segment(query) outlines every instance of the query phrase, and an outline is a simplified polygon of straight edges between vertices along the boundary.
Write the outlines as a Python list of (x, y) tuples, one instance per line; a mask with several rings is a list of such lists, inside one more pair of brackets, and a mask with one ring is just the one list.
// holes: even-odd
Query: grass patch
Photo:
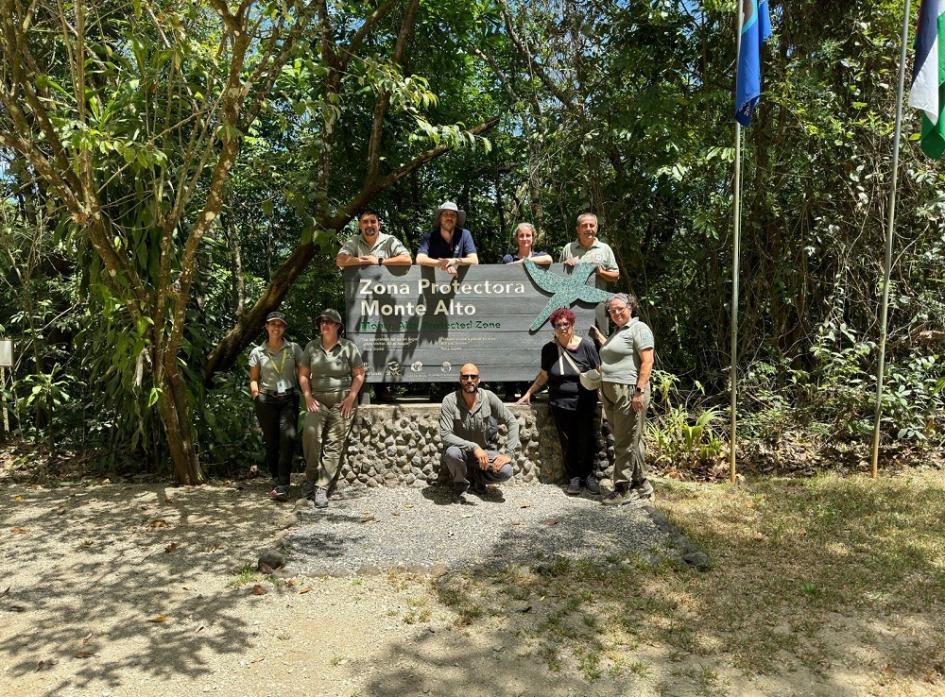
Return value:
[[(877, 480), (829, 475), (806, 479), (772, 478), (735, 486), (664, 483), (658, 505), (678, 529), (708, 552), (713, 568), (703, 573), (671, 563), (648, 565), (551, 559), (530, 567), (515, 566), (492, 574), (482, 570), (453, 576), (448, 584), (436, 584), (439, 600), (459, 614), (461, 625), (476, 622), (485, 607), (515, 633), (531, 642), (550, 670), (561, 670), (565, 660), (591, 682), (605, 675), (650, 675), (649, 666), (634, 657), (634, 647), (644, 643), (663, 647), (671, 659), (706, 666), (690, 676), (692, 688), (707, 695), (724, 690), (725, 681), (716, 666), (732, 665), (745, 676), (763, 676), (799, 668), (825, 676), (833, 665), (852, 666), (878, 683), (945, 681), (945, 631), (938, 620), (945, 605), (945, 475), (938, 472), (913, 472)], [(899, 623), (908, 625), (909, 633), (891, 641)]]
[(263, 579), (263, 575), (257, 571), (256, 567), (252, 565), (244, 565), (237, 573), (227, 584), (227, 586), (237, 588), (252, 583), (257, 583)]

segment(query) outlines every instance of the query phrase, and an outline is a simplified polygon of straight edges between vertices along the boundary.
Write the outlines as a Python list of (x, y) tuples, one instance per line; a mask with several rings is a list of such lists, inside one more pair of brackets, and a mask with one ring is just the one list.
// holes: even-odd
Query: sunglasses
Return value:
[(460, 377), (461, 380), (477, 380), (481, 377), (480, 376), (475, 374), (461, 374)]
[(560, 322), (553, 325), (555, 329), (562, 330), (570, 328), (573, 325), (569, 322)]

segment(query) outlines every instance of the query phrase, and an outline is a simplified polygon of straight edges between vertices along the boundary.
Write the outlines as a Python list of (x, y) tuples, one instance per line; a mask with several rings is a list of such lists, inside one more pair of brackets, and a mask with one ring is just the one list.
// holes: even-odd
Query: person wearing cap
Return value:
[(598, 239), (598, 217), (592, 213), (583, 213), (577, 217), (576, 231), (578, 239), (565, 245), (562, 250), (559, 261), (563, 262), (567, 267), (573, 267), (579, 263), (591, 263), (597, 265), (597, 276), (613, 284), (619, 279), (619, 268), (612, 248)]
[[(464, 495), (468, 489), (481, 496), (496, 495), (496, 490), (488, 485), (508, 480), (513, 475), (512, 461), (520, 445), (518, 420), (494, 392), (480, 387), (480, 372), (476, 364), (466, 363), (460, 370), (459, 388), (442, 399), (439, 426), (440, 437), (445, 448), (441, 458), (451, 474), (453, 502), (465, 502)], [(497, 448), (498, 421), (507, 425), (507, 453), (500, 453)]]
[(608, 314), (617, 328), (606, 340), (596, 326), (592, 330), (600, 341), (601, 375), (600, 393), (604, 411), (614, 437), (613, 489), (601, 502), (606, 505), (620, 505), (635, 500), (652, 498), (654, 490), (644, 471), (646, 412), (650, 399), (650, 378), (654, 362), (654, 337), (650, 328), (637, 317), (639, 304), (635, 296), (619, 293), (612, 296), (606, 303)]
[(374, 266), (408, 266), (412, 264), (412, 259), (406, 247), (394, 236), (380, 232), (380, 217), (376, 210), (366, 208), (359, 213), (358, 220), (360, 234), (352, 237), (344, 243), (336, 257), (336, 265), (340, 268)]
[(535, 263), (544, 266), (550, 266), (554, 260), (548, 253), (534, 250), (533, 245), (537, 236), (534, 226), (526, 221), (517, 225), (512, 237), (512, 241), (516, 248), (516, 253), (505, 255), (502, 260), (502, 264), (521, 263), (526, 259), (530, 259)]
[(463, 228), (467, 214), (453, 202), (447, 201), (438, 208), (435, 214), (432, 229), (423, 236), (419, 245), (416, 259), (418, 265), (439, 268), (452, 275), (456, 275), (460, 265), (475, 265), (479, 263), (475, 246), (470, 230)]
[(305, 477), (302, 487), (303, 496), (314, 501), (316, 507), (323, 508), (328, 505), (328, 493), (339, 471), (343, 449), (356, 412), (358, 394), (365, 380), (365, 372), (360, 352), (353, 342), (340, 336), (343, 326), (341, 315), (335, 309), (329, 308), (322, 311), (316, 321), (320, 336), (306, 345), (299, 366), (298, 375), (306, 410), (303, 425), (303, 451), (306, 463)]
[(253, 348), (249, 357), (250, 389), (258, 422), (262, 431), (265, 448), (265, 463), (272, 478), (271, 498), (282, 501), (288, 498), (292, 458), (294, 454), (299, 407), (299, 398), (297, 388), (297, 366), (302, 362), (303, 352), (296, 343), (285, 340), (284, 335), (288, 325), (282, 312), (270, 312), (266, 318), (265, 327), (267, 338), (265, 342)]

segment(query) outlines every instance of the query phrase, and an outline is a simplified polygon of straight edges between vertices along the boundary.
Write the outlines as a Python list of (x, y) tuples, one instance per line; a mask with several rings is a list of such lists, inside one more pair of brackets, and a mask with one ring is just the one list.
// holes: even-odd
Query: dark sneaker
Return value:
[(276, 501), (288, 501), (288, 496), (287, 487), (281, 486), (274, 486), (268, 493), (269, 498)]
[(628, 503), (631, 499), (630, 490), (626, 483), (621, 483), (616, 485), (615, 489), (605, 496), (602, 500), (602, 505), (612, 505), (616, 506)]
[(565, 492), (569, 495), (576, 495), (580, 494), (581, 490), (581, 481), (579, 477), (574, 477), (570, 479), (570, 480)]
[(453, 482), (451, 490), (451, 503), (456, 503), (463, 504), (467, 502), (465, 496), (468, 486), (467, 484), (460, 482)]
[(601, 492), (601, 488), (599, 483), (596, 477), (592, 474), (587, 476), (585, 480), (584, 485), (589, 494), (595, 495), (599, 495)]
[(313, 499), (315, 491), (315, 482), (304, 478), (301, 484), (301, 497), (308, 499)]
[(654, 488), (650, 482), (646, 479), (641, 480), (641, 481), (633, 483), (630, 488), (630, 495), (633, 500), (652, 500), (654, 493)]
[(317, 508), (324, 508), (328, 507), (328, 493), (326, 489), (321, 487), (316, 487), (314, 493), (314, 503)]

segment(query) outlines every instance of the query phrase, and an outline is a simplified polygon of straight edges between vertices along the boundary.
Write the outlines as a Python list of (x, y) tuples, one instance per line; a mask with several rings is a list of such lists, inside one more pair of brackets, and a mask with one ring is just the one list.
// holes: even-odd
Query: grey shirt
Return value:
[(249, 356), (249, 367), (260, 367), (260, 376), (258, 382), (260, 390), (271, 393), (278, 393), (278, 381), (283, 380), (286, 386), (286, 392), (295, 390), (297, 386), (297, 374), (296, 367), (302, 360), (303, 352), (297, 343), (286, 341), (282, 349), (278, 351), (273, 351), (264, 343), (253, 348)]
[(357, 346), (350, 340), (340, 337), (338, 341), (328, 352), (322, 346), (320, 339), (310, 341), (306, 346), (300, 364), (310, 370), (310, 379), (312, 392), (335, 392), (348, 390), (352, 383), (352, 371), (359, 368), (363, 368), (363, 361)]
[(592, 263), (602, 267), (607, 271), (619, 271), (615, 256), (611, 247), (607, 244), (595, 239), (591, 247), (585, 248), (577, 241), (566, 244), (562, 250), (559, 261), (563, 262), (568, 258), (578, 258), (582, 263)]
[(364, 240), (363, 235), (359, 233), (346, 241), (339, 250), (339, 254), (346, 254), (353, 257), (366, 256), (372, 255), (382, 259), (392, 258), (404, 254), (410, 255), (407, 249), (395, 236), (379, 232), (377, 240), (373, 246), (369, 246)]
[(456, 446), (467, 452), (479, 447), (486, 449), (497, 449), (498, 419), (508, 426), (507, 450), (509, 455), (514, 457), (515, 452), (520, 448), (519, 425), (515, 416), (494, 393), (487, 389), (479, 388), (473, 408), (469, 409), (459, 390), (450, 393), (442, 400), (439, 428), (440, 435), (445, 447)]
[(653, 349), (655, 344), (653, 334), (650, 328), (636, 317), (632, 317), (626, 325), (617, 329), (605, 342), (599, 352), (602, 363), (601, 368), (603, 382), (630, 385), (636, 384), (642, 362), (640, 352), (649, 349)]

